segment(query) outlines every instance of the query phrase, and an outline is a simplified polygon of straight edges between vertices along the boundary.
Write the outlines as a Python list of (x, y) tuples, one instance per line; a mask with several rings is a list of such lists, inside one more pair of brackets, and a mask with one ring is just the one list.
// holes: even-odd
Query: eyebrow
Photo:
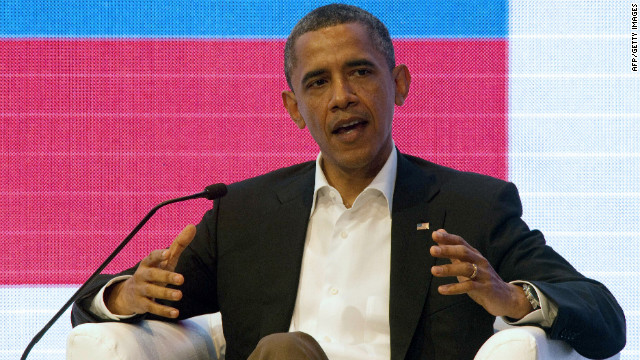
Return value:
[(376, 67), (374, 63), (366, 59), (359, 59), (348, 62), (347, 61), (346, 67), (354, 67), (363, 66)]
[[(366, 59), (356, 59), (358, 60), (353, 60), (346, 63), (346, 68), (350, 68), (362, 66), (376, 67), (374, 63)], [(327, 69), (316, 69), (318, 70), (313, 70), (306, 73), (301, 80), (301, 84), (304, 85), (308, 80), (312, 78), (323, 74), (327, 72)]]
[(328, 71), (325, 69), (316, 69), (318, 70), (313, 70), (306, 73), (303, 77), (301, 81), (301, 84), (304, 85), (308, 79), (318, 76)]

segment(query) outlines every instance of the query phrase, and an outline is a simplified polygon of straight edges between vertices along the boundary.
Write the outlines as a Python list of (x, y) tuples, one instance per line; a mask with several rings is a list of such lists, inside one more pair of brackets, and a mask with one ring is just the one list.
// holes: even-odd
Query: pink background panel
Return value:
[[(287, 87), (282, 72), (283, 41), (257, 40), (8, 40), (0, 41), (0, 157), (0, 235), (7, 247), (0, 257), (0, 284), (50, 284), (81, 283), (157, 202), (198, 191), (213, 182), (232, 182), (298, 162), (314, 159), (318, 150), (308, 133), (297, 129), (281, 106), (280, 92)], [(464, 170), (480, 172), (503, 178), (507, 177), (507, 60), (507, 43), (503, 40), (396, 40), (397, 60), (408, 65), (413, 77), (410, 96), (405, 106), (397, 108), (393, 135), (400, 150)], [(108, 269), (115, 272), (135, 263), (153, 249), (167, 246), (175, 234), (188, 222), (196, 222), (212, 204), (204, 199), (161, 209)]]

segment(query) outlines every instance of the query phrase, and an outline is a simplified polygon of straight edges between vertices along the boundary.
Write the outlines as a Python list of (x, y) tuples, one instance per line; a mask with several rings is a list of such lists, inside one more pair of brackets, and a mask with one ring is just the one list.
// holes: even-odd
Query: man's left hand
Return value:
[(513, 319), (520, 319), (530, 312), (532, 308), (521, 287), (504, 282), (486, 259), (480, 252), (468, 244), (462, 237), (448, 233), (441, 229), (433, 232), (432, 239), (438, 244), (430, 248), (431, 255), (438, 258), (447, 258), (451, 260), (451, 264), (435, 266), (431, 268), (432, 274), (437, 277), (447, 277), (456, 276), (459, 282), (438, 287), (438, 292), (443, 295), (449, 295), (466, 294), (483, 307), (494, 316), (506, 316)]

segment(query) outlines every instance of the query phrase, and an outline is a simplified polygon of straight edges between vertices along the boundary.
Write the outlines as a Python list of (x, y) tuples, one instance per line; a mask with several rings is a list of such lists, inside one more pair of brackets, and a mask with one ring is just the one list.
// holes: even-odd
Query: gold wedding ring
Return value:
[(472, 280), (476, 278), (478, 270), (478, 266), (474, 263), (472, 263), (473, 269), (474, 269), (473, 272), (469, 278)]

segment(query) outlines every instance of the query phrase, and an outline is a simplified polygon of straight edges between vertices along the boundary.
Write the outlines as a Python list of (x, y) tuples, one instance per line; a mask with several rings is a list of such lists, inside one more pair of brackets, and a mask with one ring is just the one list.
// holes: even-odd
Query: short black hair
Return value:
[(299, 37), (308, 32), (314, 31), (328, 27), (349, 23), (359, 23), (367, 27), (370, 31), (372, 41), (375, 48), (382, 54), (383, 54), (390, 69), (395, 68), (395, 58), (393, 44), (387, 28), (378, 18), (365, 10), (355, 6), (343, 4), (330, 4), (315, 9), (306, 15), (295, 25), (287, 39), (285, 46), (284, 57), (284, 69), (287, 82), (292, 91), (291, 72), (297, 61), (294, 49), (295, 43)]

